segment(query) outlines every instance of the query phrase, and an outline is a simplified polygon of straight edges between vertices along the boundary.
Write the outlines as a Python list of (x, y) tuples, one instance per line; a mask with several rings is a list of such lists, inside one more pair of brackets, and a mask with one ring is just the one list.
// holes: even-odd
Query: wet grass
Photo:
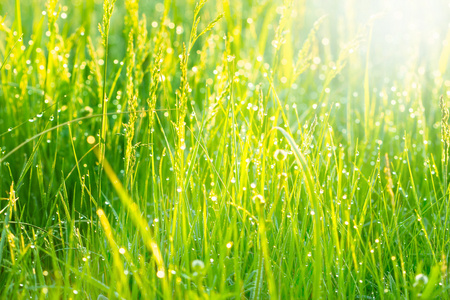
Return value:
[(450, 285), (447, 268), (450, 252), (448, 170), (450, 139), (448, 100), (450, 89), (448, 59), (450, 55), (449, 6), (442, 0), (432, 4), (353, 1), (220, 1), (139, 1), (135, 0), (31, 1), (8, 0), (0, 4), (0, 232), (0, 297), (4, 299), (229, 299), (370, 299), (428, 299), (448, 297)]

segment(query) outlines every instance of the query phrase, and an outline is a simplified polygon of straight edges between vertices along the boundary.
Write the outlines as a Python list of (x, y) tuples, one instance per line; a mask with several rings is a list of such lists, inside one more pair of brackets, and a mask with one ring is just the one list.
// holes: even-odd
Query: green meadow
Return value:
[(450, 299), (449, 259), (450, 255), (450, 149), (450, 4), (445, 0), (421, 1), (291, 0), (3, 0), (0, 5), (0, 299)]

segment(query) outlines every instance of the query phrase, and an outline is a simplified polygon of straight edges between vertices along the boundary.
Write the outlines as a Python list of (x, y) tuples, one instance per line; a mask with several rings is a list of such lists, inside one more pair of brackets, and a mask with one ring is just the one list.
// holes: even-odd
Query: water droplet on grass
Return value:
[(165, 275), (164, 272), (165, 271), (159, 270), (156, 275), (157, 275), (158, 278), (164, 278)]

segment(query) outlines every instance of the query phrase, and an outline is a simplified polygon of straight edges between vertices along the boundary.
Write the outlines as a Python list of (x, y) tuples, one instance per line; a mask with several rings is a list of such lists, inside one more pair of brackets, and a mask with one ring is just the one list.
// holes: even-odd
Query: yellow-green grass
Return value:
[(0, 2), (0, 299), (232, 299), (446, 299), (450, 295), (447, 265), (450, 252), (448, 178), (450, 135), (448, 120), (450, 33), (450, 9), (446, 1), (437, 0), (430, 4), (402, 1), (292, 1), (270, 0), (150, 1), (126, 0), (30, 1), (8, 0)]

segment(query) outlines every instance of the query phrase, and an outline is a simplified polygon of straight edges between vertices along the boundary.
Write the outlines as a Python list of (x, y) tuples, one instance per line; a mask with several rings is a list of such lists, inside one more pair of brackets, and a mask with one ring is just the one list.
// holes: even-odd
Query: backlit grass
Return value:
[(216, 0), (202, 1), (91, 0), (8, 0), (0, 2), (0, 299), (420, 299), (449, 298), (448, 266), (450, 251), (449, 155), (450, 135), (448, 100), (450, 93), (450, 8), (447, 1), (346, 1)]

